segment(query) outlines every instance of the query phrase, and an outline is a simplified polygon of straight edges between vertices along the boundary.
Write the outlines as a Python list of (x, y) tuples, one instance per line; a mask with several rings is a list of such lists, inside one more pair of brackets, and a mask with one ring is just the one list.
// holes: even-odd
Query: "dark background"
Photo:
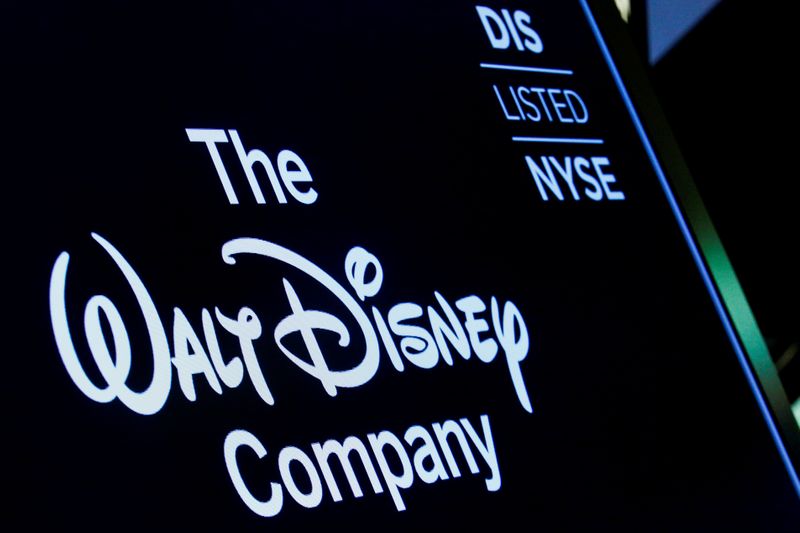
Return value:
[[(793, 79), (796, 46), (789, 6), (779, 3), (766, 6), (740, 0), (722, 0), (659, 61), (647, 69), (654, 87), (685, 158), (739, 278), (778, 369), (790, 402), (800, 399), (800, 358), (796, 357), (800, 343), (800, 280), (797, 258), (800, 224), (794, 134), (799, 114), (792, 101), (797, 86)], [(629, 28), (643, 64), (647, 65), (648, 36), (647, 1), (633, 1)], [(666, 25), (671, 21), (654, 21)]]
[[(8, 89), (4, 135), (7, 180), (3, 221), (7, 234), (5, 319), (8, 432), (6, 483), (14, 489), (8, 519), (13, 525), (78, 526), (85, 530), (184, 529), (252, 530), (494, 528), (523, 523), (546, 530), (792, 530), (800, 510), (778, 454), (577, 2), (508, 2), (536, 12), (547, 49), (542, 65), (574, 68), (577, 75), (566, 82), (480, 70), (479, 61), (534, 61), (489, 49), (472, 3), (419, 1), (394, 5), (363, 2), (294, 4), (237, 2), (143, 3), (8, 4), (3, 14), (3, 68)], [(342, 309), (306, 276), (267, 261), (243, 260), (235, 268), (221, 263), (220, 244), (241, 235), (269, 239), (304, 255), (344, 284), (343, 255), (356, 244), (379, 256), (386, 276), (381, 293), (369, 302), (385, 312), (401, 300), (432, 306), (436, 289), (451, 302), (469, 294), (511, 300), (521, 309), (531, 335), (531, 351), (523, 366), (535, 413), (520, 408), (501, 358), (486, 366), (475, 360), (398, 374), (385, 361), (369, 384), (331, 398), (275, 350), (270, 329), (288, 313), (281, 278), (289, 279), (306, 307), (342, 314)], [(196, 403), (185, 400), (175, 378), (163, 411), (146, 418), (118, 403), (95, 404), (74, 387), (58, 357), (47, 313), (47, 281), (58, 253), (71, 253), (67, 298), (73, 334), (88, 367), (91, 363), (80, 329), (84, 303), (93, 294), (106, 294), (121, 309), (138, 362), (149, 358), (145, 332), (125, 283), (93, 240), (92, 231), (102, 234), (128, 258), (152, 294), (170, 337), (172, 309), (179, 306), (198, 330), (200, 309), (217, 306), (230, 317), (244, 304), (258, 312), (266, 333), (256, 347), (277, 404), (270, 408), (258, 399), (248, 381), (219, 397), (198, 381)], [(487, 494), (481, 474), (406, 490), (407, 512), (397, 514), (387, 493), (331, 503), (306, 511), (288, 499), (279, 517), (262, 520), (247, 509), (231, 487), (221, 454), (224, 436), (238, 427), (256, 434), (270, 451), (262, 463), (242, 461), (250, 479), (274, 479), (279, 448), (391, 429), (467, 417), (475, 423), (482, 413), (489, 414), (504, 481), (500, 493)], [(262, 177), (268, 205), (253, 203), (230, 145), (222, 150), (242, 205), (229, 206), (204, 147), (186, 141), (185, 127), (237, 128), (247, 148), (296, 150), (310, 167), (320, 199), (313, 206), (275, 204)], [(593, 118), (581, 134), (606, 138), (601, 148), (531, 147), (511, 144), (510, 135), (541, 132), (502, 121), (491, 83), (565, 84), (585, 97)], [(628, 200), (616, 203), (542, 203), (524, 163), (524, 154), (607, 155)], [(132, 374), (131, 385), (146, 384), (146, 362)], [(223, 354), (237, 354), (235, 339), (221, 335)], [(322, 340), (325, 351), (337, 348), (331, 338)]]

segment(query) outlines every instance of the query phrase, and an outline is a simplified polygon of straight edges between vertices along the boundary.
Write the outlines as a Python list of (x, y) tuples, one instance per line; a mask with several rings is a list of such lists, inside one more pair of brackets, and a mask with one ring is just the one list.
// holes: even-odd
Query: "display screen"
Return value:
[(793, 464), (724, 309), (652, 141), (656, 133), (635, 108), (594, 13), (585, 2), (240, 2), (84, 2), (9, 8), (3, 61), (11, 96), (6, 100), (6, 198), (5, 403), (11, 429), (5, 432), (7, 501), (13, 523), (91, 530), (359, 531), (496, 530), (791, 530), (800, 517)]

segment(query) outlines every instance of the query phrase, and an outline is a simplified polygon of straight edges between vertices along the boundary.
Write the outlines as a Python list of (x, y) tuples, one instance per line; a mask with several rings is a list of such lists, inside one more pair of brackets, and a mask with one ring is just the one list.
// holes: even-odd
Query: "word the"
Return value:
[[(494, 91), (506, 119), (510, 121), (520, 121), (572, 123), (585, 124), (589, 118), (588, 110), (580, 96), (575, 92), (569, 89), (543, 88), (519, 86), (509, 86), (503, 91), (493, 84)], [(511, 96), (509, 104), (503, 96), (504, 92)]]
[[(485, 481), (488, 491), (498, 491), (501, 486), (501, 478), (488, 415), (480, 415), (482, 436), (466, 418), (434, 423), (431, 431), (419, 425), (412, 426), (405, 431), (402, 440), (389, 430), (368, 434), (365, 441), (355, 436), (348, 436), (342, 442), (330, 439), (322, 443), (311, 443), (311, 453), (296, 446), (287, 446), (278, 451), (277, 458), (281, 482), (257, 479), (246, 481), (240, 469), (238, 458), (241, 453), (255, 453), (259, 459), (264, 459), (268, 453), (261, 441), (250, 432), (240, 429), (229, 432), (224, 443), (224, 457), (228, 472), (237, 492), (247, 507), (260, 516), (273, 517), (280, 513), (284, 504), (284, 489), (300, 506), (313, 509), (321, 504), (326, 487), (332, 501), (341, 502), (344, 498), (331, 466), (332, 459), (338, 463), (338, 470), (343, 472), (354, 498), (361, 498), (364, 494), (352, 462), (359, 462), (359, 472), (365, 473), (374, 494), (382, 494), (385, 485), (398, 511), (407, 509), (400, 490), (410, 489), (416, 478), (427, 484), (460, 477), (461, 472), (452, 446), (455, 442), (472, 475), (481, 472), (473, 450), (478, 453), (488, 471)], [(248, 486), (268, 484), (270, 489), (269, 499), (261, 500), (255, 497)]]
[(286, 204), (287, 200), (284, 189), (297, 201), (303, 204), (313, 204), (318, 196), (316, 191), (309, 185), (299, 189), (297, 184), (312, 183), (312, 178), (303, 160), (293, 151), (286, 149), (279, 151), (277, 158), (280, 180), (270, 159), (263, 151), (256, 149), (246, 151), (236, 129), (228, 129), (228, 136), (223, 129), (194, 129), (186, 128), (186, 132), (190, 142), (200, 142), (205, 144), (230, 204), (238, 204), (239, 201), (219, 152), (217, 145), (227, 143), (229, 134), (253, 195), (258, 204), (265, 204), (266, 200), (256, 176), (254, 169), (257, 162), (265, 170), (274, 194), (279, 203)]
[[(521, 10), (514, 10), (513, 17), (507, 9), (501, 9), (502, 16), (491, 8), (483, 6), (475, 6), (484, 29), (492, 47), (496, 49), (508, 49), (513, 41), (516, 48), (520, 51), (528, 50), (537, 54), (543, 52), (543, 43), (537, 32), (530, 26), (531, 18), (527, 13)], [(520, 36), (520, 32), (524, 35), (524, 39)]]
[(594, 201), (609, 200), (625, 200), (624, 192), (610, 188), (617, 182), (615, 176), (604, 171), (603, 167), (607, 167), (610, 163), (607, 157), (564, 157), (562, 162), (557, 157), (549, 156), (541, 156), (538, 161), (527, 155), (525, 159), (541, 196), (544, 201), (549, 201), (548, 191), (554, 195), (560, 202), (566, 198), (559, 181), (564, 183), (573, 200), (579, 200), (584, 196)]

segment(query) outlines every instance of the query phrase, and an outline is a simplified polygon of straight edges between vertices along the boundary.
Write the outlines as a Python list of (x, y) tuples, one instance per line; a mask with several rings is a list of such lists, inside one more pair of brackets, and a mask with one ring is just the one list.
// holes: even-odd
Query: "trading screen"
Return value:
[(6, 181), (6, 408), (10, 422), (6, 473), (13, 522), (88, 529), (377, 530), (500, 528), (511, 522), (542, 530), (790, 530), (800, 517), (796, 475), (779, 426), (739, 341), (662, 161), (651, 144), (657, 133), (636, 108), (595, 13), (586, 2), (194, 2), (188, 3), (93, 2), (20, 8), (14, 48), (3, 59), (9, 78)]

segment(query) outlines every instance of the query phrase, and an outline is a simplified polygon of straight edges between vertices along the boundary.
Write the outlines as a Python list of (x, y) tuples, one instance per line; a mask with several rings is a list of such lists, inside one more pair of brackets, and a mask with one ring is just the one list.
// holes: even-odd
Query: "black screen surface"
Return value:
[(8, 242), (6, 403), (11, 421), (6, 468), (13, 522), (111, 530), (411, 530), (527, 527), (542, 530), (792, 530), (800, 515), (792, 474), (760, 407), (680, 218), (615, 77), (591, 17), (580, 2), (411, 2), (196, 2), (181, 4), (106, 2), (14, 8), (5, 60), (10, 82), (6, 205)]

